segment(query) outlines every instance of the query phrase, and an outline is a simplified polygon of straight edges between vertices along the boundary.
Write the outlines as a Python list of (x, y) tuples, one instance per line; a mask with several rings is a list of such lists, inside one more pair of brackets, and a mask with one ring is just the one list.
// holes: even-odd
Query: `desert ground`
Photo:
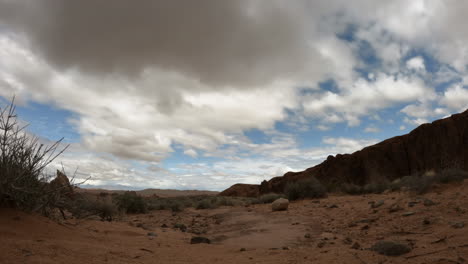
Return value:
[[(0, 209), (0, 263), (224, 263), (358, 263), (466, 263), (468, 257), (468, 212), (468, 179), (461, 184), (438, 185), (425, 195), (418, 195), (407, 192), (388, 192), (383, 194), (361, 195), (356, 196), (333, 194), (326, 198), (291, 202), (287, 211), (272, 212), (270, 204), (219, 208), (201, 210), (189, 209), (176, 213), (165, 210), (136, 215), (130, 215), (117, 221), (110, 222), (74, 219), (56, 221), (37, 215), (28, 214), (11, 209)], [(370, 249), (377, 241), (395, 241), (409, 246), (411, 251), (400, 256), (384, 256)], [(211, 239), (211, 244), (190, 244), (193, 236), (201, 236)]]

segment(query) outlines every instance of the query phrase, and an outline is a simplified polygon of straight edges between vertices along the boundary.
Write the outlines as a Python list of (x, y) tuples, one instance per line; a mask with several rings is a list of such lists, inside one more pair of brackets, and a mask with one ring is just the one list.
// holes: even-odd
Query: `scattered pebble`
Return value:
[(352, 239), (348, 237), (346, 237), (343, 241), (343, 243), (348, 245), (352, 244)]
[(408, 245), (396, 242), (390, 241), (379, 241), (371, 247), (371, 251), (372, 250), (382, 255), (389, 256), (399, 256), (410, 252), (412, 250), (411, 249)]
[(377, 208), (383, 205), (384, 205), (384, 200), (380, 200), (376, 202), (371, 202), (371, 208)]
[(462, 222), (455, 222), (457, 223), (453, 223), (452, 222), (451, 227), (456, 229), (460, 229), (465, 227), (465, 224)]
[(197, 244), (204, 243), (209, 244), (211, 243), (210, 239), (209, 239), (205, 237), (201, 237), (197, 236), (199, 237), (192, 237), (190, 243), (193, 244)]
[(326, 242), (324, 241), (320, 241), (317, 245), (318, 248), (323, 248), (325, 246)]
[(407, 212), (406, 212), (401, 215), (404, 216), (405, 216), (405, 217), (414, 215), (415, 213), (411, 211)]
[(352, 246), (351, 247), (352, 249), (356, 249), (356, 250), (361, 248), (361, 246), (358, 242), (354, 242)]
[(436, 204), (436, 203), (429, 199), (424, 199), (423, 204), (425, 206), (432, 206)]

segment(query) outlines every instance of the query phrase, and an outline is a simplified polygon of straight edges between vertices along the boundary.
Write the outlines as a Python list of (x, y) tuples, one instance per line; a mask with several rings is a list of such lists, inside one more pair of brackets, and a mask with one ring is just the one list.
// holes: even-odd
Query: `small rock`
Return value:
[(304, 238), (308, 238), (307, 239), (311, 238), (311, 235), (308, 233), (307, 232), (304, 236)]
[(148, 231), (147, 236), (153, 237), (156, 237), (158, 235), (154, 232), (149, 232)]
[(351, 247), (352, 249), (356, 249), (356, 250), (361, 248), (361, 246), (358, 242), (354, 242), (352, 246)]
[(337, 208), (339, 207), (335, 204), (330, 205), (327, 207), (330, 209)]
[(161, 225), (161, 228), (168, 228), (168, 227), (165, 223)]
[(367, 230), (371, 227), (369, 225), (365, 225), (361, 227), (361, 230)]
[(406, 216), (405, 217), (414, 215), (415, 213), (411, 211), (410, 211), (403, 213), (402, 216)]
[(392, 213), (403, 210), (403, 208), (402, 208), (398, 205), (396, 204), (392, 204), (394, 205), (390, 206), (389, 211), (389, 213)]
[(391, 241), (379, 241), (371, 247), (371, 251), (372, 250), (382, 255), (389, 256), (399, 256), (410, 252), (411, 248), (407, 245), (404, 244)]
[(419, 203), (419, 201), (410, 201), (412, 202), (408, 202), (408, 207), (414, 207), (415, 205)]
[(196, 244), (205, 243), (210, 244), (211, 242), (208, 238), (204, 237), (200, 237), (198, 236), (196, 237), (192, 237), (190, 243), (192, 244)]
[(348, 237), (346, 237), (343, 241), (343, 243), (348, 245), (352, 244), (352, 239)]
[(379, 201), (371, 203), (371, 208), (377, 208), (383, 205), (384, 205), (384, 200), (379, 200)]
[(453, 223), (452, 222), (451, 227), (456, 229), (460, 229), (465, 227), (465, 224), (462, 222), (456, 222), (458, 223)]
[(240, 251), (242, 252), (247, 250), (245, 248), (241, 248)]
[(280, 198), (276, 200), (272, 203), (272, 211), (283, 211), (287, 210), (289, 205), (289, 201), (288, 199)]
[(431, 224), (431, 222), (429, 218), (427, 218), (423, 219), (423, 223), (422, 221), (423, 225), (427, 225)]
[(187, 228), (184, 224), (176, 223), (178, 224), (174, 224), (174, 228), (179, 229), (183, 232), (186, 232)]
[(324, 241), (320, 241), (317, 245), (318, 248), (323, 248), (325, 246), (326, 242)]
[(283, 250), (289, 250), (289, 247), (283, 246), (285, 247), (282, 247)]
[(376, 219), (373, 219), (366, 218), (362, 219), (356, 222), (359, 223), (372, 223), (376, 221)]
[(436, 204), (436, 203), (429, 199), (424, 199), (423, 204), (425, 206), (432, 206)]

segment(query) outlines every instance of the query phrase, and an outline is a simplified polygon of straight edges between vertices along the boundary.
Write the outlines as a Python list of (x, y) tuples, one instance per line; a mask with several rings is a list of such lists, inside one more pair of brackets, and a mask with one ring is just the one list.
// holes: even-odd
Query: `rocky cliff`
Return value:
[[(338, 185), (344, 183), (351, 183), (362, 185), (372, 182), (378, 182), (384, 180), (393, 180), (404, 176), (431, 170), (438, 171), (445, 168), (456, 168), (468, 170), (468, 110), (462, 113), (453, 115), (447, 118), (435, 121), (429, 124), (424, 124), (405, 135), (394, 137), (351, 154), (339, 154), (335, 156), (330, 156), (320, 164), (300, 172), (289, 172), (282, 176), (273, 178), (258, 185), (247, 185), (239, 186), (235, 185), (221, 193), (221, 195), (245, 196), (243, 192), (248, 190), (250, 195), (254, 189), (260, 194), (272, 192), (282, 192), (287, 183), (313, 176), (326, 185)], [(233, 187), (237, 187), (235, 192), (230, 191)]]

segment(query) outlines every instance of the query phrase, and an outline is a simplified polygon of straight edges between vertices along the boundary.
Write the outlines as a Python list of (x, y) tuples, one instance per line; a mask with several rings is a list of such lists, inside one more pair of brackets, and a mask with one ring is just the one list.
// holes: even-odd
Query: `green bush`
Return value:
[(260, 202), (264, 204), (271, 203), (276, 200), (280, 198), (284, 198), (285, 196), (283, 194), (269, 193), (267, 194), (265, 194), (259, 197)]
[(213, 209), (214, 207), (214, 206), (211, 201), (210, 199), (206, 199), (199, 201), (196, 206), (195, 208), (198, 209)]
[(67, 148), (57, 150), (62, 140), (57, 141), (49, 146), (40, 143), (37, 137), (31, 136), (24, 132), (24, 127), (19, 124), (15, 112), (14, 99), (7, 107), (0, 108), (0, 206), (14, 207), (23, 210), (40, 212), (46, 215), (49, 210), (56, 208), (63, 208), (66, 199), (68, 194), (63, 190), (62, 186), (54, 186), (48, 183), (52, 176), (45, 173), (45, 168), (58, 156)]
[(381, 193), (388, 189), (390, 189), (390, 183), (387, 182), (387, 181), (383, 181), (379, 183), (371, 183), (364, 185), (363, 190), (364, 193), (380, 194)]
[(115, 197), (114, 198), (115, 202), (117, 205), (119, 209), (125, 213), (135, 214), (142, 213), (146, 213), (147, 211), (147, 205), (145, 201), (142, 197), (138, 195), (134, 192), (126, 192), (124, 193), (119, 195)]
[(234, 206), (236, 204), (234, 199), (231, 197), (217, 197), (216, 202), (217, 206)]
[(86, 197), (80, 194), (76, 194), (73, 200), (70, 200), (66, 207), (67, 210), (72, 213), (73, 216), (77, 218), (84, 218), (95, 215), (99, 216), (103, 221), (112, 221), (116, 217), (118, 213), (118, 209), (116, 205), (109, 199), (98, 198), (92, 196)]
[(285, 187), (285, 194), (289, 200), (295, 200), (307, 198), (320, 198), (325, 197), (327, 193), (325, 188), (318, 180), (314, 178), (309, 178), (311, 179), (290, 183)]

